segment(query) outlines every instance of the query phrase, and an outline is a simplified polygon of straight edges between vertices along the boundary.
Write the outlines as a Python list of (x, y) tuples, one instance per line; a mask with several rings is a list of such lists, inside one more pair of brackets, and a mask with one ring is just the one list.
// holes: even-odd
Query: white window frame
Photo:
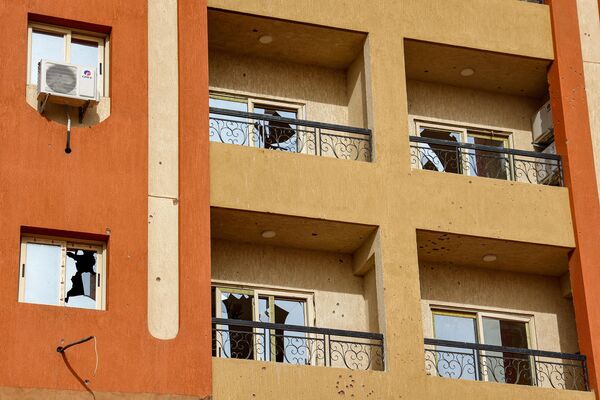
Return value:
[(102, 66), (100, 71), (96, 65), (98, 77), (98, 92), (100, 97), (109, 97), (109, 36), (105, 34), (82, 30), (73, 29), (52, 25), (34, 22), (29, 22), (28, 27), (27, 69), (26, 79), (27, 84), (36, 85), (38, 84), (30, 82), (31, 78), (32, 56), (32, 37), (33, 31), (62, 35), (64, 39), (64, 47), (65, 63), (70, 63), (71, 57), (71, 44), (73, 39), (97, 43), (99, 58), (98, 63)]
[[(59, 295), (58, 304), (52, 306), (66, 307), (65, 300), (67, 277), (66, 275), (67, 249), (74, 247), (81, 249), (95, 250), (97, 255), (96, 264), (96, 272), (99, 277), (96, 282), (96, 310), (105, 310), (106, 280), (106, 246), (104, 243), (92, 241), (39, 235), (25, 235), (21, 237), (21, 245), (19, 275), (19, 282), (18, 301), (25, 304), (25, 291), (26, 283), (25, 271), (27, 260), (27, 243), (52, 245), (61, 247), (61, 264), (56, 267), (60, 268), (60, 282), (56, 282), (59, 286)], [(78, 309), (78, 307), (67, 307), (68, 308)]]
[[(513, 136), (512, 132), (506, 131), (502, 131), (474, 125), (458, 125), (414, 118), (415, 136), (421, 136), (421, 129), (430, 129), (455, 132), (459, 134), (460, 138), (460, 143), (468, 143), (469, 137), (479, 137), (490, 138), (503, 141), (506, 149), (513, 149)], [(463, 175), (473, 176), (469, 162), (465, 167), (464, 162), (461, 166)], [(514, 172), (511, 167), (512, 163), (511, 161), (507, 169), (507, 180), (510, 180)], [(422, 167), (419, 159), (419, 169), (423, 168)]]
[[(272, 97), (259, 97), (247, 92), (231, 91), (216, 89), (209, 89), (209, 97), (213, 96), (239, 100), (240, 103), (247, 102), (247, 108), (249, 113), (254, 113), (255, 107), (262, 105), (270, 107), (277, 107), (282, 109), (295, 111), (298, 120), (306, 119), (305, 111), (306, 109), (306, 104), (297, 101)], [(253, 134), (254, 120), (248, 120), (248, 142), (250, 147), (256, 147), (260, 148), (258, 138), (258, 134)], [(309, 152), (306, 145), (304, 145), (301, 153)], [(305, 132), (297, 132), (296, 135), (305, 135)], [(304, 140), (303, 136), (300, 140)], [(318, 147), (318, 143), (314, 144)], [(317, 142), (317, 137), (314, 142)]]
[[(288, 290), (276, 288), (265, 288), (253, 286), (242, 285), (238, 285), (226, 282), (213, 281), (211, 286), (215, 289), (214, 299), (211, 300), (215, 302), (215, 314), (216, 318), (222, 318), (222, 308), (221, 304), (222, 292), (241, 293), (241, 292), (252, 293), (253, 321), (258, 323), (259, 319), (259, 297), (278, 297), (293, 300), (304, 301), (305, 326), (308, 327), (314, 326), (315, 319), (314, 302), (314, 294), (312, 293)], [(254, 360), (263, 361), (262, 356), (258, 350), (258, 345), (255, 341), (253, 354)], [(309, 365), (316, 365), (317, 362), (316, 355), (313, 355)], [(227, 326), (217, 324), (217, 328), (225, 330)], [(259, 332), (255, 328), (253, 338), (254, 340)], [(306, 334), (308, 339), (314, 339), (314, 335), (310, 334)], [(220, 345), (217, 341), (217, 355), (219, 352)]]
[[(429, 304), (429, 315), (431, 319), (432, 336), (437, 339), (435, 329), (434, 315), (449, 315), (464, 316), (471, 315), (475, 321), (476, 325), (476, 344), (485, 344), (483, 325), (483, 318), (490, 318), (509, 321), (522, 322), (525, 324), (527, 339), (527, 348), (531, 350), (537, 349), (534, 315), (520, 314), (489, 309), (490, 310), (456, 306), (452, 306), (440, 304)], [(489, 381), (487, 367), (481, 370), (483, 381)], [(485, 356), (486, 351), (481, 351), (481, 355)], [(530, 363), (534, 364), (534, 360), (530, 358)], [(535, 376), (532, 374), (532, 380), (535, 380)]]

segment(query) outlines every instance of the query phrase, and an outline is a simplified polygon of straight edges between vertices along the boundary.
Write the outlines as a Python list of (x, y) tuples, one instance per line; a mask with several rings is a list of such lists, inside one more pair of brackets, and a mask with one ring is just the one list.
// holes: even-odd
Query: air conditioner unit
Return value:
[(539, 109), (533, 117), (532, 121), (533, 143), (537, 145), (542, 145), (550, 143), (553, 139), (553, 126), (552, 111), (550, 101), (548, 101)]
[(41, 60), (38, 64), (38, 99), (41, 103), (41, 107), (40, 112), (43, 112), (43, 106), (48, 102), (86, 108), (92, 103), (97, 103), (99, 99), (98, 92), (97, 73), (95, 68), (91, 67), (56, 62), (45, 60)]
[[(561, 177), (559, 167), (559, 162), (556, 160), (547, 159), (543, 158), (536, 159), (537, 164), (536, 165), (537, 177), (538, 183), (549, 185), (559, 185)], [(555, 142), (553, 141), (541, 152), (544, 154), (556, 154), (556, 149)]]

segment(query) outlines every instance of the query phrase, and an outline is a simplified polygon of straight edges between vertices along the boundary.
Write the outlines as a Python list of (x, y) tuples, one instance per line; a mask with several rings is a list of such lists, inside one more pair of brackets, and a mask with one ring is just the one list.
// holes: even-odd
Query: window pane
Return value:
[[(221, 357), (250, 359), (254, 359), (254, 348), (253, 350), (254, 339), (253, 328), (231, 324), (222, 328), (218, 341), (221, 343)], [(246, 294), (241, 294), (221, 291), (221, 318), (253, 321), (253, 297)]]
[[(289, 330), (291, 331), (277, 329), (274, 333), (275, 339), (276, 357), (276, 361), (302, 365), (306, 365), (310, 364), (310, 354), (315, 350), (310, 348), (316, 343), (306, 338), (305, 333)], [(274, 310), (275, 316), (275, 322), (290, 325), (306, 326), (305, 309), (305, 301), (301, 300), (292, 300), (276, 298)]]
[(38, 64), (41, 59), (59, 62), (64, 62), (65, 60), (64, 36), (60, 34), (49, 33), (45, 32), (33, 31), (31, 41), (31, 57), (30, 84), (37, 84), (38, 72)]
[[(447, 377), (475, 380), (478, 375), (475, 354), (473, 350), (452, 347), (440, 346), (436, 346), (435, 352), (436, 356), (437, 370), (440, 376)], [(435, 339), (447, 340), (471, 343), (477, 343), (476, 324), (476, 319), (470, 316), (447, 315), (434, 313), (433, 317), (434, 321)]]
[(75, 248), (67, 248), (65, 292), (65, 306), (72, 307), (92, 309), (96, 309), (97, 269), (97, 252), (93, 250), (86, 250)]
[[(260, 121), (255, 124), (258, 134), (259, 146), (266, 148), (286, 151), (297, 152), (298, 148), (297, 139), (297, 125), (283, 122), (267, 121)], [(259, 105), (255, 105), (254, 109), (254, 113), (291, 119), (297, 119), (297, 112), (294, 110), (288, 110), (275, 107)]]
[[(470, 175), (501, 179), (507, 179), (508, 175), (509, 160), (506, 154), (488, 151), (476, 150), (469, 150), (468, 155), (469, 169)], [(468, 143), (496, 147), (501, 148), (505, 148), (505, 140), (491, 137), (485, 137), (468, 135)]]
[[(532, 385), (532, 378), (530, 360), (528, 356), (520, 354), (507, 352), (486, 352), (486, 372), (489, 380), (499, 382), (512, 383), (528, 385)], [(526, 323), (518, 321), (503, 320), (484, 317), (483, 322), (484, 340), (486, 344), (508, 347), (523, 348), (528, 348), (527, 332)]]
[(53, 245), (26, 243), (26, 256), (24, 301), (28, 303), (55, 305), (59, 305), (59, 291), (60, 277), (61, 255), (61, 247)]
[(99, 66), (99, 51), (97, 42), (83, 41), (84, 40), (73, 39), (71, 43), (71, 63), (77, 65), (96, 68), (98, 72)]
[[(459, 173), (459, 168), (458, 152), (457, 147), (445, 145), (421, 143), (420, 160), (423, 169), (442, 172)], [(431, 128), (420, 128), (420, 135), (421, 137), (452, 142), (457, 143), (461, 141), (460, 132)]]
[[(248, 145), (250, 141), (250, 130), (251, 125), (248, 119), (244, 117), (227, 116), (210, 112), (210, 118), (209, 139), (216, 142), (243, 145)], [(209, 98), (209, 106), (211, 107), (244, 112), (248, 111), (247, 99), (213, 95)]]

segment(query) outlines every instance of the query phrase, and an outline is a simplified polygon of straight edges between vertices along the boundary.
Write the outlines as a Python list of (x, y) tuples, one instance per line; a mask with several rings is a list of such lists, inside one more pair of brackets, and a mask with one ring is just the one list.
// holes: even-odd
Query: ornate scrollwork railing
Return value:
[(277, 362), (300, 365), (308, 365), (344, 368), (354, 370), (384, 370), (383, 334), (340, 330), (239, 320), (213, 318), (213, 356), (218, 357)]
[(413, 168), (422, 169), (507, 180), (557, 186), (563, 186), (562, 162), (559, 155), (489, 146), (434, 139), (416, 136), (411, 136), (411, 164)]
[(269, 115), (252, 113), (210, 107), (209, 137), (211, 141), (283, 151), (360, 161), (371, 161), (371, 131), (366, 129), (287, 118)]
[(449, 378), (486, 381), (515, 384), (528, 385), (560, 389), (577, 390), (585, 391), (589, 390), (586, 357), (582, 355), (542, 351), (536, 350), (468, 343), (431, 339), (425, 339), (425, 369), (427, 374)]

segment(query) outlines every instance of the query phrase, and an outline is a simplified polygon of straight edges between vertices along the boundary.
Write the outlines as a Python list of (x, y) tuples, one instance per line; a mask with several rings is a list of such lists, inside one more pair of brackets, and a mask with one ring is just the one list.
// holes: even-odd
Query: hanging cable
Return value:
[(69, 154), (72, 151), (70, 145), (71, 125), (71, 120), (70, 115), (68, 110), (68, 106), (65, 105), (65, 109), (67, 118), (67, 139), (66, 144), (65, 153)]

